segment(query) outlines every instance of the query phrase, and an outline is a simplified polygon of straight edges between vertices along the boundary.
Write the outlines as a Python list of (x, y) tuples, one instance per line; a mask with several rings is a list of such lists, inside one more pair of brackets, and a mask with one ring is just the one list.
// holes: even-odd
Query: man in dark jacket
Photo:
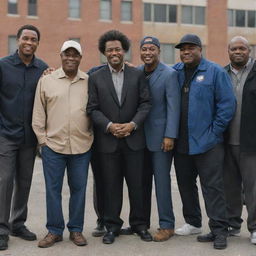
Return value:
[(244, 37), (236, 36), (230, 42), (228, 48), (228, 52), (231, 63), (225, 67), (232, 80), (233, 88), (237, 101), (237, 108), (234, 117), (229, 125), (226, 149), (224, 172), (225, 190), (226, 194), (229, 223), (229, 235), (234, 236), (239, 236), (242, 221), (241, 217), (243, 205), (242, 189), (244, 191), (245, 201), (248, 214), (247, 223), (248, 230), (251, 234), (251, 243), (256, 244), (256, 138), (255, 134), (256, 128), (256, 117), (255, 113), (256, 105), (256, 65), (254, 60), (250, 56), (250, 47), (248, 42)]
[(174, 68), (178, 71), (178, 75), (179, 83), (182, 88), (181, 108), (180, 129), (179, 138), (176, 144), (175, 165), (177, 179), (183, 205), (183, 214), (186, 222), (184, 226), (175, 230), (178, 235), (189, 235), (201, 232), (201, 213), (199, 204), (198, 193), (196, 182), (197, 176), (199, 176), (206, 207), (206, 211), (209, 218), (209, 225), (211, 232), (206, 235), (197, 236), (198, 242), (213, 242), (215, 249), (222, 249), (226, 248), (227, 227), (226, 204), (224, 195), (223, 178), (223, 172), (224, 149), (222, 144), (223, 138), (223, 133), (232, 117), (235, 110), (235, 98), (232, 91), (232, 85), (230, 80), (224, 69), (218, 65), (203, 58), (201, 53), (202, 49), (201, 41), (198, 36), (191, 34), (186, 34), (175, 48), (180, 49), (180, 56), (182, 63), (176, 64)]
[(115, 30), (107, 32), (100, 37), (99, 42), (99, 50), (107, 57), (108, 65), (93, 73), (89, 78), (89, 96), (87, 108), (87, 113), (91, 116), (95, 129), (95, 143), (97, 150), (100, 154), (101, 166), (104, 194), (104, 221), (107, 231), (103, 238), (103, 243), (110, 244), (114, 242), (116, 236), (118, 236), (123, 222), (120, 217), (122, 202), (123, 178), (125, 177), (129, 192), (130, 208), (130, 213), (129, 220), (131, 228), (135, 232), (145, 241), (151, 241), (152, 237), (147, 230), (147, 223), (144, 209), (143, 190), (143, 171), (145, 140), (143, 125), (151, 106), (150, 102), (148, 86), (143, 73), (135, 68), (130, 67), (124, 64), (124, 53), (129, 50), (129, 41), (125, 35), (118, 31)]
[(7, 250), (8, 244), (9, 234), (20, 237), (26, 240), (36, 240), (36, 235), (28, 230), (24, 224), (27, 218), (27, 205), (32, 177), (37, 143), (36, 137), (31, 127), (32, 113), (35, 92), (38, 80), (47, 66), (42, 60), (36, 58), (34, 54), (39, 44), (40, 37), (40, 33), (37, 28), (31, 25), (25, 25), (20, 28), (17, 33), (17, 41), (18, 49), (15, 53), (0, 60), (0, 208), (0, 250)]

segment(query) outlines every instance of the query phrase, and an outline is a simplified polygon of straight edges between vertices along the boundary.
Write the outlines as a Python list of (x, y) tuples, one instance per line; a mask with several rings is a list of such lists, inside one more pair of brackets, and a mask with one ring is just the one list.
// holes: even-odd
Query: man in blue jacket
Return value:
[(171, 190), (171, 180), (170, 173), (173, 153), (174, 141), (178, 134), (180, 107), (180, 89), (178, 84), (177, 73), (175, 70), (160, 62), (160, 44), (158, 39), (154, 37), (148, 36), (142, 39), (140, 48), (141, 60), (145, 63), (139, 69), (143, 70), (149, 82), (149, 87), (152, 103), (152, 108), (144, 124), (147, 148), (149, 151), (149, 157), (154, 176), (157, 202), (159, 219), (159, 229), (154, 235), (153, 239), (157, 242), (168, 240), (174, 233), (174, 222), (175, 222), (172, 205)]
[(182, 89), (180, 128), (179, 138), (176, 145), (175, 164), (177, 179), (183, 205), (183, 213), (186, 223), (184, 226), (176, 230), (176, 233), (180, 235), (189, 235), (201, 232), (201, 212), (199, 203), (198, 192), (196, 181), (198, 174), (200, 179), (207, 214), (209, 218), (209, 227), (211, 232), (206, 235), (201, 235), (196, 238), (200, 242), (214, 242), (214, 249), (224, 249), (227, 245), (227, 229), (228, 225), (227, 221), (226, 204), (224, 195), (223, 176), (223, 162), (224, 158), (223, 139), (223, 134), (235, 111), (236, 103), (232, 88), (231, 80), (223, 68), (218, 65), (207, 60), (202, 57), (202, 47), (200, 38), (192, 34), (186, 34), (176, 46), (180, 51), (180, 56), (182, 63), (175, 64), (175, 68), (178, 72), (179, 83)]

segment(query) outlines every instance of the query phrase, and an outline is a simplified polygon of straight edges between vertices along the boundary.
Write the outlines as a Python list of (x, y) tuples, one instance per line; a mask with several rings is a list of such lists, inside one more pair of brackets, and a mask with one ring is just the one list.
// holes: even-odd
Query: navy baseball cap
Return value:
[(197, 35), (193, 34), (187, 34), (183, 36), (180, 41), (175, 47), (175, 48), (179, 49), (181, 48), (183, 44), (192, 44), (196, 45), (200, 47), (202, 47), (202, 44), (200, 39)]
[(159, 40), (155, 37), (150, 36), (146, 36), (141, 40), (140, 44), (140, 48), (145, 44), (153, 44), (157, 46), (159, 48), (160, 48), (160, 44)]

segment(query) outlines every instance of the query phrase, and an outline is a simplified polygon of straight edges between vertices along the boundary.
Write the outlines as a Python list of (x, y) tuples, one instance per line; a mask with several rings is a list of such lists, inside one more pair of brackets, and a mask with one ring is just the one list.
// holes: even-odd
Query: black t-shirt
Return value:
[(189, 100), (189, 96), (190, 84), (194, 74), (198, 66), (196, 66), (192, 68), (184, 67), (185, 76), (185, 80), (182, 88), (181, 99), (181, 112), (180, 123), (179, 134), (179, 138), (177, 142), (177, 151), (180, 153), (187, 154), (189, 151), (188, 130), (188, 116)]

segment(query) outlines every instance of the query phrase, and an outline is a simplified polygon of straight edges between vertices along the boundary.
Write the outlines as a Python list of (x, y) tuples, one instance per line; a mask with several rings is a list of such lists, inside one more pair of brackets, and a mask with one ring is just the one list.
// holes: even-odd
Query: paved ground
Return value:
[[(136, 235), (128, 236), (119, 236), (114, 244), (110, 245), (103, 245), (100, 238), (95, 238), (91, 236), (91, 232), (95, 226), (96, 217), (93, 209), (92, 198), (92, 176), (90, 173), (89, 177), (87, 191), (87, 199), (85, 221), (85, 228), (84, 233), (88, 241), (88, 246), (82, 247), (78, 247), (72, 244), (68, 239), (68, 231), (64, 232), (64, 241), (56, 244), (52, 248), (42, 249), (37, 247), (37, 241), (31, 242), (25, 241), (14, 237), (10, 237), (9, 250), (0, 252), (0, 256), (84, 256), (82, 255), (92, 256), (168, 256), (174, 255), (183, 256), (256, 256), (256, 246), (250, 244), (249, 235), (244, 224), (240, 238), (230, 238), (227, 250), (214, 250), (211, 243), (203, 244), (196, 242), (196, 236), (183, 237), (175, 236), (166, 242), (161, 243), (151, 242), (149, 243), (141, 241)], [(45, 223), (45, 195), (44, 182), (42, 172), (41, 160), (37, 158), (36, 162), (32, 188), (29, 205), (29, 217), (27, 223), (28, 227), (37, 234), (40, 240), (46, 234)], [(180, 198), (173, 170), (172, 173), (172, 188), (174, 205), (177, 227), (183, 224), (183, 219), (181, 209)], [(155, 200), (153, 198), (152, 215), (152, 224), (151, 233), (157, 229), (158, 224)], [(69, 193), (66, 181), (63, 188), (63, 205), (64, 213), (67, 220), (67, 202)], [(128, 211), (127, 192), (125, 189), (125, 196), (122, 214), (123, 219), (127, 220)], [(207, 223), (207, 219), (204, 214), (203, 232), (208, 232)], [(203, 213), (204, 213), (204, 207), (202, 203)], [(155, 198), (154, 192), (152, 197)], [(127, 221), (124, 225), (127, 226)]]

